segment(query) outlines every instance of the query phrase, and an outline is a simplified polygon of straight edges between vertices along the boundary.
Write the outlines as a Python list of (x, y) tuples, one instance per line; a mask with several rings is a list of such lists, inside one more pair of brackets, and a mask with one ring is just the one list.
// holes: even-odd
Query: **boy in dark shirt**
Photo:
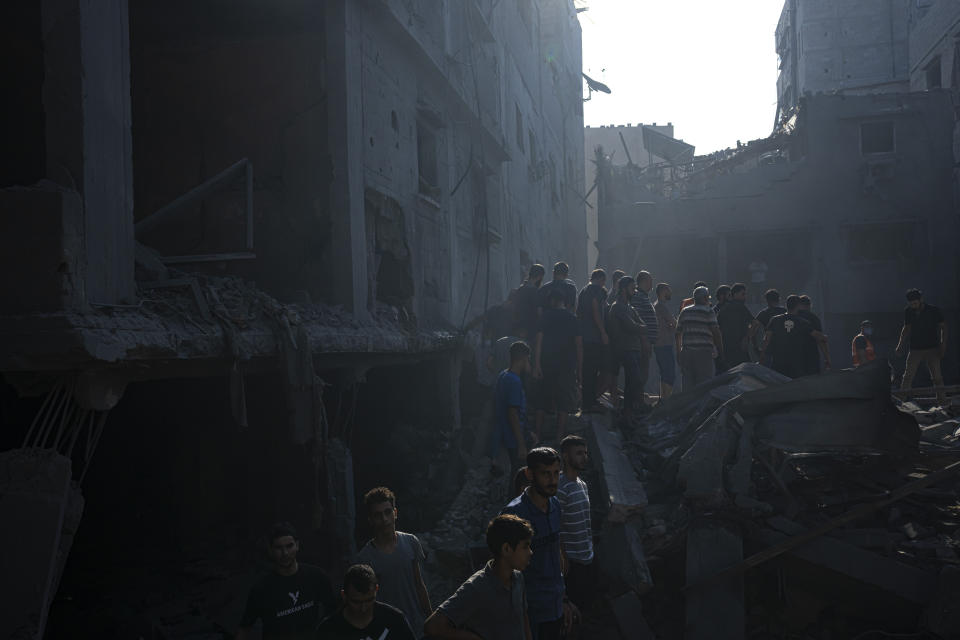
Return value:
[(264, 640), (281, 639), (287, 640), (313, 638), (318, 621), (336, 608), (335, 596), (329, 579), (319, 568), (297, 562), (299, 543), (295, 529), (288, 523), (278, 523), (272, 527), (268, 537), (268, 553), (274, 565), (274, 571), (262, 579), (251, 590), (237, 636), (237, 640), (245, 640), (251, 637), (253, 626), (258, 619), (262, 620)]
[(376, 600), (378, 588), (377, 578), (370, 565), (352, 565), (345, 573), (342, 592), (343, 608), (322, 621), (315, 636), (320, 640), (377, 640), (382, 638), (392, 640), (414, 640), (422, 634), (415, 636), (403, 614), (400, 610)]
[(523, 572), (529, 564), (532, 556), (531, 543), (534, 532), (529, 522), (515, 515), (506, 514), (495, 517), (487, 527), (486, 540), (493, 559), (464, 582), (452, 596), (446, 600), (426, 622), (424, 630), (429, 637), (441, 640), (455, 640), (469, 634), (483, 638), (502, 640), (527, 640), (531, 637)]
[[(806, 374), (811, 375), (820, 373), (821, 369), (820, 364), (820, 357), (823, 353), (825, 367), (828, 371), (831, 367), (829, 355), (825, 348), (825, 343), (821, 343), (812, 338), (806, 340), (805, 358), (806, 364)], [(823, 332), (823, 326), (820, 319), (812, 310), (812, 301), (810, 297), (806, 295), (801, 295), (797, 315), (806, 320), (816, 331)]]
[(730, 295), (726, 303), (719, 310), (717, 317), (723, 340), (724, 348), (723, 365), (728, 369), (749, 361), (749, 340), (760, 327), (760, 323), (755, 318), (746, 306), (747, 291), (746, 284), (738, 283), (731, 288)]

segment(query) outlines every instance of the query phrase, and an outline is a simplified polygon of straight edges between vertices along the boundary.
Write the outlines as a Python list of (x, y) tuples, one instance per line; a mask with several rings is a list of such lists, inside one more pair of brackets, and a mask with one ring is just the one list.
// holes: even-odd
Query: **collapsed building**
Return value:
[[(380, 483), (442, 504), (445, 488), (456, 490), (459, 450), (446, 451), (461, 422), (461, 329), (515, 286), (530, 263), (566, 259), (575, 275), (586, 272), (583, 182), (580, 32), (572, 2), (365, 2), (153, 2), (48, 0), (4, 4), (2, 47), (15, 75), (0, 169), (0, 249), (4, 294), (0, 303), (0, 371), (3, 375), (0, 471), (0, 520), (16, 526), (3, 528), (5, 585), (19, 585), (0, 607), (1, 633), (33, 637), (60, 632), (179, 638), (184, 629), (232, 628), (243, 566), (254, 567), (253, 540), (271, 521), (290, 520), (304, 531), (306, 558), (331, 567), (352, 551), (357, 493)], [(404, 515), (411, 528), (425, 527), (443, 507), (412, 503)]]
[[(600, 263), (635, 271), (642, 268), (684, 292), (700, 279), (712, 284), (746, 282), (754, 312), (762, 308), (762, 293), (768, 288), (810, 295), (822, 319), (837, 366), (849, 366), (849, 342), (863, 319), (872, 319), (880, 355), (892, 355), (902, 324), (903, 292), (912, 287), (922, 288), (928, 301), (944, 309), (949, 327), (956, 326), (958, 303), (958, 262), (950, 243), (958, 231), (952, 141), (954, 118), (950, 92), (942, 90), (918, 93), (851, 96), (819, 94), (802, 99), (798, 112), (773, 136), (672, 168), (664, 163), (643, 169), (611, 164), (602, 153), (597, 156)], [(952, 344), (944, 365), (947, 377), (956, 376), (956, 348)]]

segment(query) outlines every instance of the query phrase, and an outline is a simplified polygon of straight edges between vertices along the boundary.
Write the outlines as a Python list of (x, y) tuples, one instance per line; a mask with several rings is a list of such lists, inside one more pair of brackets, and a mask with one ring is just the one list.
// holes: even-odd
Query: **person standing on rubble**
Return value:
[(560, 538), (563, 551), (568, 561), (565, 575), (566, 589), (570, 599), (581, 611), (586, 611), (593, 602), (597, 579), (594, 561), (593, 535), (589, 494), (587, 485), (580, 476), (587, 468), (588, 448), (586, 440), (576, 435), (568, 435), (561, 442), (560, 446), (563, 463), (557, 494), (561, 509), (561, 521)]
[(582, 379), (583, 363), (583, 343), (580, 324), (572, 312), (564, 307), (564, 291), (556, 287), (549, 292), (548, 307), (543, 312), (540, 328), (537, 333), (534, 351), (534, 376), (539, 382), (535, 419), (535, 435), (538, 440), (543, 437), (543, 427), (546, 411), (556, 413), (556, 443), (563, 437), (567, 416), (578, 409), (578, 396)]
[(381, 601), (402, 611), (413, 629), (422, 630), (425, 618), (433, 611), (422, 575), (421, 566), (425, 556), (419, 540), (415, 535), (397, 531), (396, 526), (398, 514), (394, 492), (385, 487), (377, 487), (366, 493), (364, 499), (368, 521), (374, 532), (374, 537), (365, 544), (357, 555), (357, 563), (371, 566), (376, 574), (379, 582), (378, 596)]
[(246, 640), (253, 637), (253, 627), (258, 619), (262, 621), (262, 636), (264, 640), (279, 639), (302, 639), (313, 638), (318, 622), (337, 607), (335, 595), (331, 581), (321, 569), (298, 562), (297, 557), (300, 547), (299, 539), (294, 526), (286, 522), (274, 524), (268, 535), (267, 551), (274, 570), (258, 582), (250, 592), (236, 638), (240, 640)]
[(606, 332), (604, 315), (607, 293), (605, 289), (606, 274), (603, 269), (595, 269), (591, 275), (590, 284), (583, 288), (578, 297), (576, 314), (581, 326), (583, 342), (583, 377), (581, 389), (581, 408), (584, 413), (596, 410), (599, 391), (604, 390), (609, 347), (609, 338)]
[[(765, 336), (765, 332), (770, 320), (776, 316), (786, 313), (786, 308), (780, 305), (781, 296), (779, 291), (775, 289), (768, 289), (764, 295), (767, 306), (757, 314), (756, 319), (760, 326), (760, 330), (755, 335), (755, 347), (758, 353), (762, 347), (762, 343)], [(759, 363), (769, 367), (769, 357), (765, 358), (761, 358)]]
[(655, 289), (657, 301), (654, 306), (658, 324), (658, 337), (654, 347), (654, 353), (660, 375), (660, 401), (669, 398), (673, 391), (676, 377), (676, 353), (674, 347), (674, 338), (676, 326), (676, 320), (669, 309), (669, 303), (672, 297), (672, 290), (667, 283), (659, 283)]
[(414, 640), (422, 635), (422, 626), (415, 634), (402, 611), (377, 599), (379, 591), (378, 577), (371, 566), (363, 564), (355, 564), (349, 568), (345, 574), (341, 591), (342, 605), (341, 609), (323, 620), (312, 637), (321, 640), (367, 640), (371, 639)]
[(513, 333), (522, 338), (533, 341), (539, 320), (537, 295), (546, 271), (541, 264), (533, 264), (529, 269), (527, 278), (524, 282), (513, 294)]
[(613, 272), (611, 279), (611, 285), (607, 300), (607, 309), (616, 301), (618, 294), (618, 289), (619, 281), (626, 275), (624, 271), (618, 269)]
[(569, 266), (563, 261), (555, 263), (553, 270), (553, 277), (552, 281), (541, 286), (537, 293), (537, 303), (540, 309), (541, 317), (544, 311), (549, 308), (549, 297), (551, 292), (556, 290), (562, 292), (562, 304), (564, 308), (571, 312), (575, 311), (576, 306), (578, 291), (575, 283), (569, 279)]
[(876, 356), (874, 347), (871, 339), (873, 332), (873, 326), (871, 320), (863, 320), (860, 326), (860, 333), (854, 337), (851, 343), (851, 352), (853, 365), (855, 368), (874, 360)]
[(789, 295), (786, 301), (787, 313), (772, 318), (768, 324), (760, 359), (762, 362), (765, 354), (770, 356), (771, 368), (788, 377), (795, 378), (807, 375), (808, 368), (806, 339), (811, 338), (819, 342), (826, 343), (826, 336), (817, 330), (797, 313), (800, 306), (800, 297), (796, 295)]
[(560, 457), (556, 450), (546, 447), (537, 447), (527, 454), (527, 476), (531, 484), (522, 494), (508, 503), (501, 513), (515, 515), (529, 522), (534, 530), (532, 543), (533, 557), (524, 574), (527, 591), (527, 609), (533, 640), (559, 640), (579, 617), (579, 610), (567, 598), (562, 568), (563, 560), (559, 534), (561, 527), (561, 509), (557, 496), (561, 464)]
[[(908, 304), (904, 312), (904, 323), (896, 350), (898, 355), (902, 355), (909, 348), (901, 389), (905, 391), (910, 390), (915, 376), (921, 364), (925, 365), (935, 388), (944, 386), (941, 368), (941, 359), (946, 355), (947, 339), (947, 331), (943, 314), (939, 308), (925, 303), (922, 292), (917, 289), (911, 289), (905, 294)], [(944, 392), (940, 389), (937, 393), (937, 401), (942, 404), (945, 400)]]
[[(824, 365), (828, 371), (831, 367), (830, 359), (826, 342), (821, 342), (809, 337), (805, 341), (806, 346), (805, 351), (806, 375), (813, 375), (821, 373), (820, 361), (821, 353), (824, 359)], [(823, 327), (820, 318), (812, 312), (812, 299), (807, 295), (801, 295), (797, 314), (811, 325), (817, 331), (822, 333)]]
[(686, 392), (715, 376), (715, 358), (723, 357), (724, 345), (714, 309), (710, 306), (710, 294), (706, 287), (696, 287), (693, 293), (694, 305), (687, 307), (681, 311), (677, 322), (676, 343), (683, 379), (683, 391)]
[(717, 318), (723, 340), (724, 348), (723, 364), (726, 370), (750, 360), (749, 343), (753, 336), (760, 328), (760, 324), (746, 306), (747, 288), (744, 283), (737, 283), (731, 288), (729, 297), (726, 303), (720, 307)]
[(427, 619), (424, 630), (428, 637), (443, 640), (473, 639), (530, 640), (532, 636), (527, 610), (527, 597), (523, 573), (530, 564), (532, 554), (531, 543), (534, 531), (529, 522), (517, 516), (507, 514), (498, 516), (489, 523), (486, 533), (486, 543), (492, 557), (485, 566), (470, 577)]
[(652, 348), (646, 337), (646, 327), (637, 312), (629, 303), (638, 290), (634, 278), (626, 276), (619, 281), (619, 297), (611, 308), (608, 318), (608, 330), (614, 355), (622, 363), (625, 375), (623, 417), (628, 420), (636, 413), (642, 411), (641, 405), (645, 405), (643, 398), (643, 385), (646, 379), (643, 369), (644, 362), (649, 369), (649, 359)]
[(637, 312), (645, 327), (646, 339), (648, 346), (647, 351), (643, 352), (644, 357), (640, 364), (640, 370), (641, 378), (638, 382), (640, 391), (639, 396), (640, 403), (639, 408), (642, 414), (649, 412), (650, 407), (646, 404), (644, 390), (649, 377), (650, 363), (653, 347), (657, 342), (659, 335), (659, 326), (658, 317), (649, 295), (653, 288), (653, 282), (652, 275), (646, 271), (641, 271), (637, 274), (636, 281), (637, 291), (631, 299), (631, 305)]
[(492, 436), (491, 459), (496, 461), (501, 446), (507, 450), (510, 467), (506, 474), (509, 479), (526, 458), (528, 441), (533, 440), (527, 425), (527, 403), (523, 380), (529, 377), (532, 369), (530, 359), (531, 349), (525, 342), (516, 341), (509, 348), (510, 367), (501, 372), (496, 382), (494, 405), (495, 423)]

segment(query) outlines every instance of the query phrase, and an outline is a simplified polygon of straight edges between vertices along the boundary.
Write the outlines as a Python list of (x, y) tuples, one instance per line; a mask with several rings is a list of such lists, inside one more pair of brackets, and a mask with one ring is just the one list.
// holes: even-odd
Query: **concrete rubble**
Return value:
[[(648, 623), (660, 637), (744, 638), (759, 633), (788, 637), (849, 637), (873, 628), (900, 633), (922, 631), (953, 637), (958, 619), (944, 590), (956, 595), (957, 549), (960, 545), (960, 473), (951, 464), (959, 459), (957, 410), (953, 406), (931, 407), (927, 402), (900, 403), (891, 397), (889, 365), (879, 362), (857, 368), (792, 381), (753, 363), (742, 365), (689, 393), (676, 395), (658, 406), (645, 422), (628, 425), (625, 445), (650, 499), (644, 513), (643, 542), (655, 586), (643, 598)], [(686, 577), (681, 584), (664, 585), (679, 571)], [(675, 621), (677, 610), (686, 611), (683, 629)]]

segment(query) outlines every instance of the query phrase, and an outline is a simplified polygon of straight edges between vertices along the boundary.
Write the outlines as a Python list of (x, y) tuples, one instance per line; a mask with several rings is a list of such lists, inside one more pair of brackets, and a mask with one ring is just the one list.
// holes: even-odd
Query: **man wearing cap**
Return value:
[[(944, 317), (939, 308), (925, 303), (922, 292), (917, 289), (911, 289), (906, 294), (908, 304), (904, 313), (904, 323), (896, 351), (901, 356), (909, 344), (909, 349), (901, 389), (909, 390), (920, 364), (924, 364), (928, 370), (934, 386), (943, 387), (943, 382), (940, 361), (946, 353), (947, 333)], [(943, 403), (945, 398), (942, 391), (937, 394), (937, 401)]]
[(563, 307), (572, 313), (575, 311), (578, 293), (576, 285), (572, 280), (568, 279), (569, 271), (569, 266), (563, 261), (555, 263), (553, 270), (553, 280), (541, 286), (537, 293), (537, 301), (541, 311), (541, 317), (543, 310), (549, 308), (548, 299), (550, 292), (556, 289), (563, 293)]
[(685, 392), (708, 380), (714, 376), (714, 353), (723, 356), (723, 341), (715, 313), (710, 304), (709, 290), (705, 287), (697, 287), (693, 293), (694, 304), (685, 308), (681, 311), (677, 321), (676, 342), (683, 378), (682, 385)]
[(873, 344), (870, 338), (874, 332), (871, 320), (863, 320), (860, 325), (860, 333), (852, 339), (851, 348), (853, 366), (857, 367), (861, 365), (874, 360), (876, 356)]

